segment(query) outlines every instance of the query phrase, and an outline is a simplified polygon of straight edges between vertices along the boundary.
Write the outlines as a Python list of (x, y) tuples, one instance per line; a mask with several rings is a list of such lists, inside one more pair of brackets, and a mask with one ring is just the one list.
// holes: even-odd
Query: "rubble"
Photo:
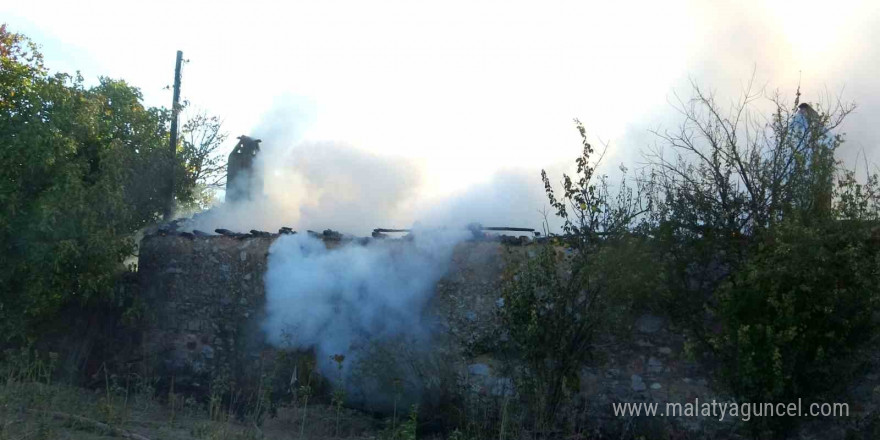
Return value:
[(342, 234), (337, 231), (335, 231), (331, 229), (328, 229), (324, 230), (322, 235), (326, 240), (339, 241), (342, 239)]
[(528, 245), (533, 243), (533, 241), (530, 237), (526, 236), (515, 236), (501, 235), (498, 240), (503, 244), (513, 246), (523, 246)]
[(215, 229), (215, 232), (218, 234), (229, 237), (238, 238), (248, 237), (249, 235), (250, 234), (246, 234), (233, 232), (227, 229)]

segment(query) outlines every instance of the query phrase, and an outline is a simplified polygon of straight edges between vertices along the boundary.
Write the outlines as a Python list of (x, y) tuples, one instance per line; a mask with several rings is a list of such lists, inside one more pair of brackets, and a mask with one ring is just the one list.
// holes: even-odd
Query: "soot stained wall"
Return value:
[[(224, 236), (197, 237), (150, 235), (143, 239), (140, 250), (139, 281), (147, 308), (149, 323), (144, 336), (144, 352), (152, 356), (159, 377), (174, 377), (178, 388), (207, 392), (213, 378), (224, 371), (236, 380), (239, 386), (255, 381), (277, 355), (265, 342), (260, 328), (265, 306), (264, 277), (269, 249), (276, 236), (235, 238)], [(728, 400), (713, 391), (711, 375), (685, 355), (683, 333), (659, 317), (646, 314), (635, 320), (629, 336), (615, 342), (603, 362), (584, 366), (579, 373), (580, 391), (578, 397), (585, 407), (584, 416), (608, 423), (620, 422), (610, 413), (612, 402), (682, 402)], [(488, 353), (474, 352), (480, 341), (495, 335), (499, 290), (507, 256), (522, 256), (532, 252), (532, 246), (512, 247), (495, 242), (467, 242), (459, 245), (454, 252), (449, 272), (439, 283), (429, 310), (442, 330), (443, 343), (431, 349), (456, 368), (444, 371), (465, 371), (469, 388), (488, 395), (498, 394), (498, 386), (511, 383), (509, 379), (496, 376), (498, 362)], [(852, 397), (852, 417), (864, 418), (876, 413), (880, 386), (880, 375), (872, 373), (854, 381), (847, 394)], [(682, 418), (673, 422), (682, 430), (696, 433), (727, 432), (734, 420), (719, 422), (708, 418)], [(844, 429), (818, 420), (809, 427), (834, 439)], [(873, 372), (879, 371), (880, 360), (875, 355)], [(338, 242), (328, 241), (328, 247), (339, 246)]]
[[(153, 364), (161, 378), (174, 376), (178, 387), (206, 389), (210, 379), (218, 374), (221, 367), (232, 369), (228, 373), (239, 378), (251, 377), (262, 362), (274, 356), (274, 351), (265, 343), (261, 328), (265, 304), (264, 277), (269, 249), (276, 236), (235, 238), (226, 236), (192, 237), (156, 234), (145, 237), (141, 244), (139, 260), (139, 280), (147, 308), (149, 324), (144, 337), (144, 350), (154, 356)], [(493, 329), (496, 303), (504, 265), (503, 250), (509, 248), (497, 242), (469, 242), (460, 244), (455, 251), (448, 275), (439, 284), (429, 311), (448, 335), (445, 341), (458, 351), (491, 334)], [(338, 241), (326, 241), (328, 247), (340, 246)]]
[(149, 325), (144, 338), (145, 352), (152, 354), (160, 377), (175, 376), (178, 386), (204, 388), (219, 363), (246, 369), (247, 360), (259, 357), (264, 348), (259, 333), (259, 324), (264, 302), (263, 276), (266, 270), (268, 250), (273, 237), (254, 237), (242, 239), (220, 236), (188, 238), (181, 236), (152, 235), (144, 238), (141, 244), (139, 259), (139, 278), (147, 308)]

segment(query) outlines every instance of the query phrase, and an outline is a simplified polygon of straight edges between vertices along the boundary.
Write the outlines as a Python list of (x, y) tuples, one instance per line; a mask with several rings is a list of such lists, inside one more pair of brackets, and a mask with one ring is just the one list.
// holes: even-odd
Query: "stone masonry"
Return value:
[[(189, 234), (155, 234), (144, 237), (140, 247), (139, 277), (150, 324), (144, 333), (144, 351), (154, 357), (159, 377), (174, 376), (178, 388), (206, 391), (219, 365), (227, 365), (230, 373), (244, 383), (275, 351), (265, 344), (260, 325), (264, 311), (264, 281), (269, 247), (277, 235), (269, 234), (230, 236), (196, 236)], [(683, 333), (659, 316), (644, 313), (633, 324), (630, 338), (615, 345), (601, 364), (584, 365), (581, 371), (579, 399), (585, 409), (584, 417), (610, 424), (619, 423), (610, 412), (613, 402), (692, 402), (695, 398), (727, 400), (713, 391), (711, 376), (687, 357)], [(444, 345), (437, 347), (443, 357), (475, 382), (475, 391), (492, 397), (511, 394), (512, 380), (498, 376), (498, 363), (490, 353), (480, 352), (484, 341), (497, 333), (497, 307), (503, 307), (499, 289), (509, 257), (522, 257), (534, 252), (534, 246), (511, 246), (495, 241), (474, 241), (459, 244), (454, 253), (449, 272), (439, 283), (430, 310), (443, 334)], [(847, 421), (850, 425), (870, 418), (880, 400), (880, 379), (877, 374), (869, 374), (853, 384), (853, 393), (860, 401), (853, 403), (854, 418)], [(678, 430), (711, 438), (722, 438), (734, 429), (735, 421), (716, 422), (699, 418), (660, 420)], [(818, 426), (810, 425), (827, 438), (836, 438), (846, 430), (839, 425), (823, 423)], [(324, 242), (330, 247), (341, 245), (338, 236)]]

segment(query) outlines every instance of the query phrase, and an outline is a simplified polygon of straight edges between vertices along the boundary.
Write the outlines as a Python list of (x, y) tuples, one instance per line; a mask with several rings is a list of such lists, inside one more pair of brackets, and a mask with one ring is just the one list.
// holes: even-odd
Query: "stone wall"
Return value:
[(263, 276), (266, 270), (268, 250), (273, 237), (253, 237), (239, 239), (223, 236), (197, 237), (159, 234), (146, 236), (141, 243), (138, 268), (139, 279), (147, 309), (149, 325), (144, 337), (145, 352), (156, 356), (154, 364), (160, 377), (174, 376), (178, 386), (205, 389), (218, 364), (229, 360), (245, 361), (259, 356), (264, 349), (259, 336), (259, 324), (264, 304)]
[[(144, 350), (154, 355), (154, 365), (160, 377), (174, 376), (178, 386), (205, 391), (220, 367), (230, 368), (229, 373), (240, 379), (251, 376), (265, 359), (274, 357), (273, 349), (265, 343), (260, 325), (264, 316), (265, 297), (264, 283), (269, 247), (278, 235), (233, 237), (219, 235), (203, 236), (168, 234), (153, 234), (145, 237), (141, 243), (139, 261), (139, 281), (147, 307), (149, 324), (144, 336)], [(494, 328), (495, 310), (504, 263), (503, 252), (524, 252), (524, 247), (510, 247), (490, 241), (460, 243), (454, 253), (448, 276), (440, 282), (428, 313), (441, 331), (436, 348), (450, 355), (466, 354), (475, 341), (489, 337)], [(337, 236), (324, 241), (329, 248), (342, 245)]]
[[(212, 379), (225, 369), (240, 385), (260, 380), (259, 374), (277, 354), (265, 343), (260, 327), (264, 311), (264, 282), (268, 251), (276, 235), (229, 237), (230, 236), (154, 235), (143, 238), (140, 251), (139, 278), (151, 323), (144, 336), (144, 350), (154, 355), (159, 377), (174, 376), (178, 387), (206, 392)], [(500, 363), (484, 350), (486, 340), (497, 336), (496, 310), (504, 304), (498, 300), (506, 261), (536, 252), (533, 246), (508, 246), (495, 241), (477, 241), (458, 244), (448, 273), (440, 282), (428, 311), (440, 331), (428, 357), (422, 352), (413, 354), (405, 341), (388, 349), (395, 354), (376, 357), (392, 364), (375, 366), (374, 371), (390, 372), (401, 365), (413, 365), (418, 360), (437, 388), (448, 388), (465, 376), (467, 389), (491, 399), (511, 394), (512, 381), (500, 375)], [(604, 361), (582, 367), (578, 403), (583, 409), (582, 418), (610, 426), (623, 422), (611, 414), (612, 402), (657, 402), (730, 401), (713, 391), (710, 374), (687, 357), (682, 332), (660, 317), (644, 313), (633, 322), (629, 334), (605, 343)], [(844, 424), (826, 420), (809, 425), (833, 439), (860, 420), (870, 420), (880, 402), (880, 377), (872, 373), (856, 380), (851, 390), (853, 419)], [(717, 433), (730, 432), (736, 421), (715, 422), (710, 418), (660, 418), (653, 420), (676, 432)], [(431, 396), (420, 390), (404, 390), (423, 400)], [(324, 242), (330, 247), (341, 245), (338, 236)], [(374, 389), (386, 389), (391, 385), (375, 382)], [(404, 359), (408, 349), (414, 358)]]

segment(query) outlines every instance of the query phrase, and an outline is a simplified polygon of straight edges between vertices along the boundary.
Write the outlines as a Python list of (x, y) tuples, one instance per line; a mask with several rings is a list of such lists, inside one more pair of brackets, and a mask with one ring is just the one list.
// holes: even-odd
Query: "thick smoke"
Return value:
[[(253, 134), (263, 140), (255, 167), (256, 176), (263, 181), (263, 193), (252, 195), (251, 200), (234, 203), (222, 203), (198, 215), (188, 224), (189, 228), (209, 232), (219, 228), (242, 232), (253, 229), (273, 231), (285, 226), (301, 231), (331, 229), (360, 236), (368, 236), (374, 228), (405, 228), (415, 223), (437, 227), (461, 228), (472, 222), (495, 226), (542, 227), (543, 218), (540, 212), (547, 204), (538, 169), (505, 169), (488, 173), (483, 182), (462, 191), (444, 196), (426, 197), (425, 170), (420, 163), (407, 158), (375, 154), (344, 143), (329, 141), (302, 141), (310, 117), (285, 100), (280, 100), (265, 116)], [(553, 165), (550, 174), (559, 175), (563, 166)], [(289, 100), (309, 107), (308, 103), (291, 96)]]
[[(456, 228), (473, 221), (494, 226), (520, 226), (541, 228), (546, 201), (538, 176), (543, 166), (556, 181), (580, 150), (575, 139), (568, 159), (550, 158), (532, 168), (492, 171), (483, 183), (444, 198), (424, 199), (424, 173), (418, 163), (404, 158), (381, 156), (338, 142), (301, 142), (300, 116), (288, 114), (274, 110), (257, 133), (265, 139), (259, 169), (265, 180), (265, 194), (253, 201), (236, 206), (220, 206), (201, 218), (199, 229), (273, 230), (286, 225), (298, 230), (329, 228), (364, 236), (374, 227), (406, 227), (415, 223)], [(324, 374), (332, 378), (337, 370), (329, 356), (346, 355), (344, 374), (348, 375), (368, 343), (407, 335), (428, 342), (433, 328), (423, 315), (438, 280), (445, 273), (452, 249), (462, 235), (435, 235), (417, 234), (411, 245), (399, 242), (376, 242), (366, 246), (346, 246), (328, 251), (322, 243), (304, 234), (280, 237), (271, 249), (266, 283), (268, 315), (263, 327), (270, 343), (281, 347), (314, 348)], [(722, 106), (739, 98), (744, 83), (754, 74), (756, 87), (770, 96), (778, 88), (791, 99), (799, 83), (805, 102), (823, 102), (848, 86), (844, 99), (853, 98), (861, 107), (846, 127), (852, 136), (841, 152), (848, 165), (860, 151), (875, 148), (879, 133), (870, 120), (879, 102), (870, 70), (853, 67), (880, 64), (880, 54), (870, 38), (831, 41), (815, 50), (840, 53), (834, 57), (796, 56), (801, 42), (791, 43), (791, 34), (810, 38), (811, 28), (800, 34), (775, 32), (784, 17), (747, 13), (754, 5), (734, 6), (704, 10), (695, 5), (693, 22), (702, 23), (691, 37), (697, 42), (682, 63), (681, 72), (660, 94), (672, 100), (691, 97), (690, 81), (712, 91)], [(621, 135), (613, 138), (605, 163), (612, 175), (618, 164), (638, 165), (646, 148), (659, 141), (650, 131), (675, 130), (682, 119), (672, 106), (655, 96), (644, 103), (626, 102), (634, 117)], [(757, 102), (755, 112), (765, 114), (768, 102)], [(584, 120), (589, 131), (594, 134), (589, 120)], [(550, 215), (551, 230), (558, 226)], [(877, 34), (872, 28), (865, 35)]]
[(246, 232), (252, 229), (273, 231), (285, 225), (300, 230), (323, 230), (328, 228), (354, 234), (363, 235), (394, 218), (406, 217), (406, 206), (413, 201), (421, 176), (407, 160), (382, 157), (342, 144), (331, 142), (314, 142), (274, 144), (265, 140), (256, 165), (258, 174), (263, 180), (263, 194), (254, 194), (251, 200), (233, 204), (221, 204), (196, 217), (192, 228), (208, 231), (220, 228)]
[(880, 128), (873, 120), (880, 109), (880, 89), (873, 73), (880, 64), (880, 45), (873, 44), (880, 31), (874, 24), (880, 11), (878, 4), (844, 1), (834, 7), (835, 21), (824, 20), (828, 5), (801, 1), (787, 2), (743, 2), (688, 3), (690, 40), (681, 42), (692, 47), (676, 78), (666, 86), (666, 102), (655, 100), (648, 108), (633, 108), (643, 115), (632, 121), (623, 135), (613, 141), (612, 162), (630, 165), (645, 161), (641, 154), (658, 140), (650, 130), (675, 131), (681, 122), (681, 116), (674, 108), (679, 98), (686, 100), (693, 96), (692, 81), (711, 93), (724, 110), (742, 97), (743, 90), (752, 79), (752, 91), (762, 92), (764, 98), (754, 102), (751, 109), (755, 118), (769, 117), (774, 108), (768, 100), (778, 92), (789, 102), (793, 102), (798, 86), (802, 93), (801, 100), (828, 110), (839, 99), (858, 106), (841, 127), (847, 140), (836, 153), (848, 168), (865, 157), (875, 164), (879, 161)]
[(366, 245), (350, 244), (329, 251), (322, 241), (304, 234), (282, 236), (271, 245), (266, 276), (267, 314), (263, 327), (269, 342), (278, 347), (297, 349), (315, 349), (318, 365), (325, 377), (336, 378), (339, 366), (330, 358), (336, 355), (345, 355), (342, 372), (346, 378), (370, 344), (403, 336), (424, 346), (430, 343), (431, 322), (425, 320), (423, 313), (433, 294), (438, 280), (445, 274), (455, 245), (468, 236), (463, 230), (416, 230), (411, 241), (373, 241)]
[[(253, 229), (274, 231), (285, 225), (301, 231), (330, 229), (365, 237), (376, 227), (395, 228), (408, 227), (416, 222), (437, 227), (462, 227), (474, 221), (489, 226), (509, 226), (541, 228), (543, 220), (541, 212), (547, 205), (538, 170), (509, 169), (492, 173), (487, 181), (457, 193), (441, 197), (421, 198), (424, 187), (421, 169), (414, 162), (404, 159), (379, 156), (347, 145), (331, 142), (302, 142), (284, 150), (265, 141), (257, 163), (258, 174), (263, 180), (263, 194), (254, 195), (252, 200), (230, 204), (222, 203), (195, 217), (188, 227), (208, 232), (221, 228), (243, 232)], [(562, 166), (551, 167), (553, 176), (560, 176)]]
[[(432, 199), (423, 198), (423, 171), (417, 164), (406, 159), (375, 155), (341, 143), (299, 141), (298, 115), (279, 116), (279, 111), (272, 111), (260, 135), (263, 141), (256, 169), (263, 180), (263, 193), (246, 202), (224, 203), (196, 217), (191, 227), (207, 231), (217, 228), (245, 231), (252, 229), (272, 230), (290, 225), (300, 233), (278, 237), (270, 249), (266, 277), (266, 316), (262, 326), (268, 343), (281, 348), (301, 350), (314, 349), (319, 369), (326, 378), (343, 381), (352, 400), (359, 397), (372, 408), (381, 408), (389, 394), (377, 376), (391, 377), (387, 369), (370, 364), (376, 356), (376, 344), (390, 347), (403, 342), (410, 354), (423, 359), (429, 355), (435, 323), (424, 315), (439, 280), (447, 271), (455, 245), (471, 235), (463, 226), (476, 221), (488, 226), (540, 227), (543, 219), (540, 211), (546, 204), (538, 172), (507, 170), (490, 175), (485, 182), (460, 193)], [(328, 250), (323, 242), (304, 232), (308, 230), (321, 231), (328, 228), (360, 236), (368, 235), (375, 227), (413, 227), (413, 240), (374, 240), (363, 246), (355, 242)], [(422, 392), (420, 381), (407, 369), (393, 373), (404, 378), (406, 394), (415, 398)], [(330, 357), (345, 355), (342, 371)]]
[[(540, 179), (540, 170), (508, 169), (495, 172), (488, 181), (474, 185), (465, 190), (437, 200), (420, 202), (417, 206), (418, 214), (416, 218), (421, 224), (439, 227), (458, 225), (464, 225), (470, 222), (478, 222), (485, 226), (531, 227), (543, 233), (547, 226), (553, 231), (558, 231), (559, 221), (552, 213)], [(560, 178), (565, 167), (561, 164), (548, 168), (548, 174), (554, 179)]]

